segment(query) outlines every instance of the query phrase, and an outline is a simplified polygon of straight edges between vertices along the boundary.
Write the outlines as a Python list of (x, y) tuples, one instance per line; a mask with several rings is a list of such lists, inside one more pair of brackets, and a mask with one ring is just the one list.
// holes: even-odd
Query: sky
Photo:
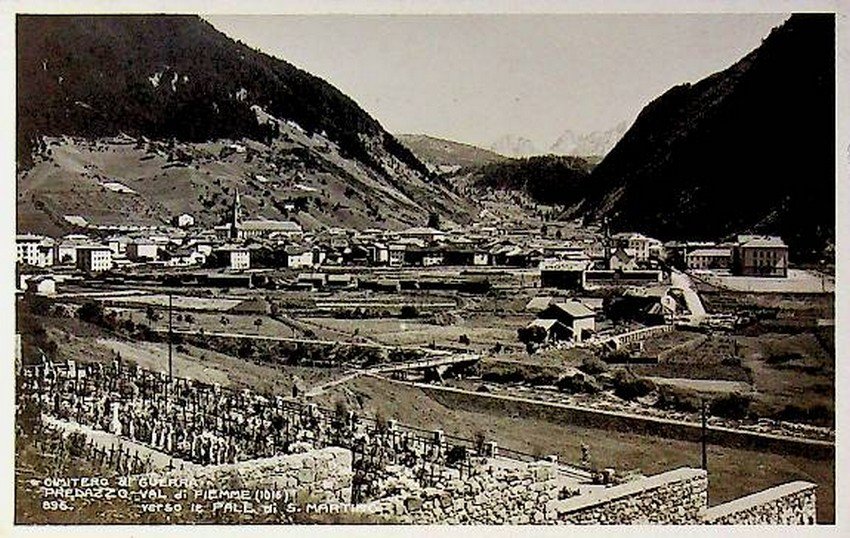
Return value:
[(538, 147), (549, 147), (567, 129), (579, 134), (608, 129), (625, 120), (630, 125), (643, 107), (676, 84), (695, 82), (730, 65), (758, 46), (771, 29), (788, 18), (788, 14), (631, 14), (475, 15), (212, 15), (203, 17), (230, 37), (289, 62), (328, 81), (355, 100), (390, 132), (427, 134), (487, 147), (504, 135), (526, 136)]

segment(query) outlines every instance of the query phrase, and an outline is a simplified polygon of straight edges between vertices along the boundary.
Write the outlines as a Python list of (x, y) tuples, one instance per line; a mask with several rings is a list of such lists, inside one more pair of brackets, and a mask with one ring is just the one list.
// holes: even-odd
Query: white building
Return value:
[(185, 228), (189, 227), (194, 226), (195, 220), (193, 216), (189, 214), (185, 213), (174, 217), (172, 222), (176, 226), (181, 228)]
[(295, 247), (287, 247), (285, 257), (286, 267), (294, 269), (309, 268), (313, 266), (314, 258), (314, 254), (312, 250)]
[(77, 248), (76, 262), (77, 268), (84, 272), (91, 273), (106, 271), (112, 269), (112, 252), (108, 246), (81, 246)]
[(231, 249), (229, 252), (229, 267), (233, 270), (245, 270), (250, 268), (250, 251), (247, 249)]
[(135, 241), (128, 244), (126, 250), (127, 258), (134, 261), (140, 261), (147, 260), (154, 261), (158, 259), (160, 245), (154, 242), (144, 241)]
[(651, 255), (659, 253), (663, 245), (660, 241), (635, 232), (626, 232), (612, 235), (615, 245), (622, 248), (629, 254), (634, 257), (637, 262), (644, 262), (650, 259)]
[(21, 234), (16, 236), (16, 261), (23, 264), (38, 267), (45, 267), (54, 265), (53, 240), (44, 236), (29, 234)]

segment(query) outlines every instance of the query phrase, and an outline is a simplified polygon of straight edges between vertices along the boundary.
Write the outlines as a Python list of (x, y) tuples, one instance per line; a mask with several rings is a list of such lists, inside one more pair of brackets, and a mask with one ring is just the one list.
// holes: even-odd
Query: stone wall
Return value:
[(763, 524), (786, 525), (816, 524), (816, 485), (810, 482), (796, 481), (765, 490), (706, 510), (702, 516), (702, 522), (709, 524)]
[[(561, 424), (587, 427), (602, 430), (654, 436), (699, 443), (703, 434), (700, 424), (647, 416), (630, 413), (598, 410), (570, 405), (495, 394), (482, 393), (445, 386), (395, 381), (419, 388), (427, 395), (439, 403), (453, 409), (463, 409), (502, 415), (506, 413)], [(835, 446), (833, 442), (767, 434), (710, 425), (708, 429), (708, 443), (715, 445), (770, 452), (785, 455), (798, 455), (813, 459), (833, 460), (835, 456)]]
[(546, 518), (550, 523), (571, 524), (683, 524), (698, 523), (700, 514), (707, 504), (707, 476), (704, 470), (683, 468), (567, 499), (550, 501), (546, 507)]
[(557, 464), (548, 462), (523, 463), (506, 460), (502, 458), (491, 458), (474, 474), (460, 479), (459, 474), (445, 469), (433, 487), (418, 488), (409, 486), (415, 482), (398, 478), (407, 485), (396, 495), (377, 500), (359, 507), (363, 511), (397, 523), (416, 524), (513, 524), (545, 523), (545, 504), (556, 497), (564, 484), (558, 477)]
[(350, 503), (351, 497), (352, 473), (352, 456), (350, 450), (334, 447), (297, 454), (258, 459), (231, 464), (194, 467), (190, 469), (160, 474), (156, 474), (157, 478), (187, 478), (193, 480), (196, 488), (218, 489), (222, 488), (257, 489), (262, 488), (286, 491), (291, 499), (308, 499), (312, 502)]

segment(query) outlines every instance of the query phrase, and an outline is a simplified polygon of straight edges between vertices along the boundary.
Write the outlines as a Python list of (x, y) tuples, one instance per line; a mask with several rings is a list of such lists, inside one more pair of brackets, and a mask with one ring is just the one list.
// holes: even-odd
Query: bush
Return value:
[(597, 357), (585, 357), (578, 369), (587, 374), (592, 375), (596, 375), (602, 373), (607, 372), (609, 368), (607, 364)]
[(834, 427), (834, 411), (825, 405), (819, 404), (804, 407), (793, 404), (788, 404), (779, 412), (774, 416), (777, 420), (790, 422), (807, 423), (820, 426)]
[(749, 407), (751, 403), (751, 398), (742, 394), (734, 393), (719, 397), (712, 401), (709, 407), (710, 413), (715, 416), (739, 420), (747, 417), (749, 413)]
[(104, 312), (101, 303), (94, 301), (88, 301), (81, 305), (77, 312), (79, 319), (91, 323), (100, 323), (103, 319)]
[(613, 378), (614, 392), (617, 396), (625, 400), (631, 401), (649, 394), (656, 389), (655, 384), (650, 380), (638, 377), (625, 370), (617, 370)]
[(559, 390), (571, 393), (581, 393), (594, 394), (601, 391), (601, 385), (591, 375), (584, 373), (581, 373), (570, 376), (566, 376), (558, 380), (556, 384)]
[(416, 307), (409, 305), (403, 305), (400, 312), (400, 317), (404, 319), (410, 319), (419, 317), (419, 313)]
[(696, 412), (700, 410), (702, 405), (701, 399), (698, 392), (689, 389), (666, 385), (662, 385), (657, 388), (658, 394), (658, 399), (655, 405), (660, 409), (666, 409), (684, 412)]

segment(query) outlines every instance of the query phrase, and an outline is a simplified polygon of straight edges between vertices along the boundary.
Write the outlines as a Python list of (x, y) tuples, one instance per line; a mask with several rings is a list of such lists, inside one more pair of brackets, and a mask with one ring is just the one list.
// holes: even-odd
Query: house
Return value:
[(189, 227), (194, 226), (195, 220), (193, 216), (186, 213), (175, 216), (172, 220), (172, 224), (177, 227), (181, 228), (185, 228)]
[(700, 248), (686, 253), (684, 257), (685, 261), (685, 265), (688, 270), (715, 269), (730, 269), (732, 264), (732, 248), (727, 248), (720, 247), (716, 248)]
[(385, 265), (389, 264), (389, 248), (385, 243), (375, 242), (367, 246), (369, 257), (369, 262), (373, 265)]
[(96, 273), (110, 270), (112, 267), (112, 252), (108, 246), (81, 246), (76, 249), (76, 265), (79, 270), (88, 273)]
[(328, 288), (339, 289), (353, 289), (357, 287), (357, 280), (350, 274), (328, 274), (326, 283)]
[(536, 313), (542, 312), (547, 309), (552, 302), (556, 300), (550, 296), (538, 296), (540, 297), (535, 297), (528, 301), (525, 307), (525, 311)]
[(580, 289), (583, 284), (583, 274), (590, 265), (588, 261), (575, 261), (571, 260), (553, 261), (546, 261), (540, 263), (541, 287), (552, 287), (562, 289)]
[(113, 257), (125, 256), (128, 245), (132, 242), (131, 238), (125, 235), (119, 235), (107, 238), (104, 242), (113, 252)]
[(325, 273), (300, 273), (297, 277), (297, 285), (300, 287), (306, 287), (314, 289), (321, 289), (325, 287), (328, 281), (328, 275)]
[(423, 267), (427, 267), (439, 265), (442, 265), (444, 260), (444, 255), (442, 251), (436, 250), (427, 250), (422, 253), (421, 263)]
[(57, 264), (65, 265), (64, 264), (76, 265), (77, 259), (77, 249), (82, 245), (76, 241), (63, 240), (63, 241), (56, 243), (54, 247), (54, 259)]
[(214, 267), (222, 267), (234, 270), (245, 270), (250, 268), (251, 264), (251, 253), (249, 249), (240, 247), (222, 247), (212, 251), (211, 255), (207, 257), (207, 265)]
[(52, 239), (43, 236), (31, 234), (20, 234), (16, 236), (16, 261), (19, 263), (36, 267), (47, 267), (54, 265), (54, 243)]
[(162, 255), (166, 260), (166, 265), (175, 267), (186, 266), (203, 265), (206, 261), (207, 256), (196, 249), (191, 247), (181, 247), (173, 250), (163, 251)]
[(574, 341), (579, 342), (583, 341), (589, 333), (595, 332), (595, 313), (582, 303), (574, 300), (553, 303), (538, 315), (538, 319), (558, 320), (567, 327), (571, 329)]
[(427, 242), (436, 242), (443, 241), (447, 236), (446, 232), (430, 227), (412, 227), (402, 231), (398, 235), (403, 238), (421, 239)]
[(615, 271), (631, 271), (637, 269), (636, 259), (627, 253), (625, 249), (618, 247), (611, 255), (608, 260), (608, 268)]
[(126, 255), (128, 259), (139, 262), (148, 261), (154, 261), (158, 259), (161, 246), (157, 242), (146, 240), (135, 240), (135, 241), (128, 243), (126, 249)]
[(613, 244), (617, 247), (624, 249), (629, 254), (634, 257), (637, 262), (644, 262), (650, 259), (651, 255), (658, 252), (663, 246), (659, 240), (645, 236), (642, 234), (634, 232), (617, 233), (612, 236)]
[(56, 278), (50, 275), (37, 275), (26, 280), (24, 287), (28, 293), (35, 293), (41, 295), (51, 296), (56, 294)]
[(780, 237), (774, 236), (739, 235), (733, 249), (732, 270), (735, 275), (749, 276), (787, 277), (788, 265), (788, 247)]
[(234, 248), (229, 251), (230, 269), (235, 270), (245, 270), (250, 268), (250, 259), (251, 255), (250, 250), (242, 248)]
[(542, 339), (538, 339), (539, 343), (549, 344), (561, 341), (568, 341), (574, 339), (572, 330), (561, 322), (555, 319), (535, 319), (525, 327), (527, 332), (538, 331), (543, 335)]
[(473, 265), (478, 266), (484, 266), (491, 265), (492, 261), (491, 257), (489, 252), (479, 249), (475, 249), (473, 256)]
[(370, 256), (369, 249), (365, 246), (351, 242), (348, 246), (343, 249), (343, 263), (347, 265), (368, 265)]
[(406, 245), (398, 243), (393, 243), (388, 246), (389, 265), (392, 267), (400, 267), (404, 265), (405, 255), (406, 249)]
[(314, 260), (314, 254), (313, 250), (295, 246), (289, 246), (285, 248), (284, 263), (285, 267), (295, 269), (308, 268), (313, 266)]

